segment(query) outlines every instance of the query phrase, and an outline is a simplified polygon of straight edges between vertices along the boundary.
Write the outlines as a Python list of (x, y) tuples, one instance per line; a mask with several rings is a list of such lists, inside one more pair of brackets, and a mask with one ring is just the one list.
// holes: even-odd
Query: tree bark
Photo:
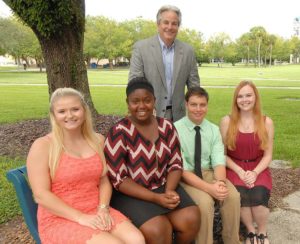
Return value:
[(63, 35), (53, 36), (50, 38), (45, 38), (37, 34), (40, 43), (44, 58), (46, 67), (48, 87), (49, 92), (50, 96), (57, 88), (64, 87), (71, 87), (76, 89), (83, 93), (91, 109), (95, 112), (90, 93), (89, 85), (87, 75), (87, 70), (85, 64), (82, 50), (83, 46), (83, 37), (80, 37), (80, 34), (70, 27), (66, 27), (63, 32)]
[(272, 52), (273, 46), (271, 43), (270, 48), (270, 50), (269, 63), (270, 68), (272, 64)]
[(50, 38), (46, 38), (36, 33), (39, 40), (45, 61), (49, 95), (51, 95), (57, 88), (64, 87), (71, 87), (83, 93), (84, 97), (90, 108), (93, 114), (96, 114), (97, 112), (93, 104), (90, 92), (87, 74), (87, 70), (85, 65), (83, 53), (83, 31), (79, 34), (79, 30), (70, 26), (64, 28), (62, 35), (52, 36)]

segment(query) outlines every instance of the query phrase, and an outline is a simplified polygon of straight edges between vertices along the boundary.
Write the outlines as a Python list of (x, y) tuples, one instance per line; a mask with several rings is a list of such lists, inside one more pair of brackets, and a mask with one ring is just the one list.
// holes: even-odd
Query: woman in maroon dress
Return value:
[[(267, 236), (267, 224), (269, 213), (268, 203), (272, 186), (272, 181), (270, 172), (268, 167), (272, 159), (274, 129), (272, 120), (262, 114), (259, 95), (257, 89), (253, 83), (249, 81), (241, 81), (235, 90), (234, 94), (231, 114), (223, 118), (220, 125), (221, 132), (227, 153), (227, 178), (235, 185), (241, 196), (241, 220), (245, 225), (248, 231), (246, 243), (256, 244), (257, 243), (269, 243)], [(254, 221), (257, 226), (257, 235), (255, 231)]]

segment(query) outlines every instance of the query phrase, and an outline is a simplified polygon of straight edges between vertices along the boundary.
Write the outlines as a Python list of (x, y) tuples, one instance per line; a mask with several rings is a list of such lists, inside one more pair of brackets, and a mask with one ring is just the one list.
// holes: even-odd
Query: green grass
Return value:
[[(264, 113), (273, 119), (275, 126), (274, 151), (273, 158), (290, 161), (294, 167), (300, 167), (300, 138), (299, 140), (300, 125), (300, 91), (283, 88), (291, 86), (300, 87), (300, 66), (293, 65), (272, 67), (273, 68), (233, 67), (224, 65), (223, 68), (217, 68), (212, 65), (198, 68), (201, 78), (201, 84), (205, 86), (227, 85), (234, 86), (242, 79), (251, 79), (259, 86), (282, 86), (283, 89), (259, 88), (261, 95)], [(46, 74), (37, 72), (24, 71), (11, 72), (0, 68), (0, 124), (11, 123), (23, 120), (48, 117), (48, 89), (46, 85)], [(91, 86), (91, 93), (96, 108), (100, 114), (112, 114), (124, 116), (127, 112), (125, 100), (125, 87), (95, 86)], [(20, 212), (12, 185), (6, 181), (5, 172), (10, 169), (24, 164), (24, 160), (11, 159), (0, 157), (0, 223), (5, 222)], [(208, 118), (218, 125), (220, 120), (224, 115), (229, 114), (233, 92), (233, 88), (212, 88), (207, 88), (210, 96)], [(90, 84), (94, 85), (101, 84), (127, 84), (128, 70), (122, 70), (89, 70), (88, 73)], [(38, 84), (34, 86), (28, 86), (26, 83)], [(22, 84), (24, 85), (14, 85), (14, 83)]]
[(18, 167), (22, 165), (24, 165), (24, 161), (16, 159), (11, 159), (3, 157), (0, 157), (0, 200), (1, 198), (0, 205), (0, 224), (5, 222), (7, 221), (16, 215), (21, 213), (17, 200), (15, 191), (11, 183), (7, 181), (6, 176), (6, 172), (10, 169)]
[(46, 74), (45, 72), (31, 71), (27, 71), (21, 70), (19, 71), (4, 71), (0, 72), (0, 84), (45, 84), (46, 86), (47, 82)]
[[(229, 85), (234, 86), (242, 79), (249, 79), (255, 81), (257, 85), (262, 86), (296, 86), (296, 87), (300, 86), (300, 65), (282, 65), (280, 66), (256, 68), (252, 66), (247, 67), (243, 65), (231, 66), (225, 63), (222, 68), (217, 68), (215, 63), (208, 65), (204, 65), (198, 69), (201, 79), (201, 85), (208, 86), (214, 86), (218, 85), (227, 86)], [(46, 75), (45, 71), (41, 73), (38, 71), (26, 71), (20, 70), (16, 71), (6, 70), (0, 70), (0, 84), (47, 84)], [(128, 69), (117, 69), (113, 70), (105, 69), (89, 69), (88, 72), (89, 81), (90, 85), (109, 84), (126, 84), (128, 79)]]
[(0, 123), (9, 123), (19, 121), (26, 119), (47, 117), (48, 113), (48, 92), (46, 86), (14, 86), (11, 85), (7, 86), (1, 86), (0, 93)]

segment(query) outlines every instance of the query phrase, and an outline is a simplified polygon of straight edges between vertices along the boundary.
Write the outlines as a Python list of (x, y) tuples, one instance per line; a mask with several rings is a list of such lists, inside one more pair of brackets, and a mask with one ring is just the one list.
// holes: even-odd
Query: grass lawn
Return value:
[(3, 223), (7, 221), (18, 214), (21, 214), (21, 210), (20, 210), (15, 191), (12, 184), (6, 179), (6, 172), (10, 169), (18, 167), (24, 164), (24, 160), (12, 159), (7, 158), (3, 157), (0, 156), (0, 200), (1, 198), (0, 205), (0, 224)]
[[(230, 85), (234, 86), (242, 79), (251, 79), (259, 86), (282, 86), (282, 89), (262, 88), (259, 89), (261, 95), (264, 113), (273, 119), (275, 126), (275, 133), (273, 158), (290, 161), (296, 167), (300, 167), (300, 141), (299, 137), (300, 131), (300, 93), (299, 89), (287, 89), (283, 87), (300, 87), (300, 66), (293, 65), (289, 66), (280, 66), (260, 69), (251, 67), (247, 68), (239, 66), (233, 68), (225, 65), (222, 69), (209, 66), (200, 67), (199, 71), (201, 78), (201, 84), (204, 86)], [(37, 72), (25, 71), (11, 72), (0, 68), (0, 124), (11, 123), (28, 119), (43, 118), (48, 115), (48, 96), (46, 82), (46, 74)], [(125, 115), (127, 112), (125, 101), (125, 87), (97, 86), (91, 86), (91, 93), (96, 108), (100, 114), (110, 114)], [(11, 159), (0, 157), (0, 223), (6, 222), (9, 219), (20, 212), (17, 206), (15, 195), (11, 185), (7, 181), (5, 177), (6, 171), (10, 169), (24, 164), (24, 159)], [(233, 87), (225, 88), (207, 87), (210, 97), (208, 119), (218, 124), (223, 115), (229, 114), (233, 92)], [(128, 70), (89, 70), (88, 73), (90, 84), (94, 85), (101, 84), (127, 84)], [(29, 86), (25, 84), (38, 84), (34, 86)], [(14, 83), (22, 84), (24, 85), (14, 85)]]
[[(205, 64), (199, 68), (199, 72), (201, 79), (201, 85), (208, 86), (222, 85), (227, 87), (228, 85), (235, 86), (241, 79), (249, 79), (255, 81), (258, 86), (291, 86), (300, 87), (300, 65), (284, 65), (267, 68), (264, 67), (260, 68), (256, 68), (252, 66), (248, 67), (242, 65), (232, 66), (225, 63), (222, 68), (217, 68), (215, 64), (205, 65)], [(15, 84), (47, 84), (46, 76), (45, 72), (17, 70), (18, 71), (7, 70), (7, 67), (3, 68), (0, 67), (0, 84), (14, 83)], [(127, 84), (128, 76), (128, 69), (117, 69), (113, 70), (105, 69), (89, 69), (88, 72), (89, 81), (90, 85), (109, 84)]]

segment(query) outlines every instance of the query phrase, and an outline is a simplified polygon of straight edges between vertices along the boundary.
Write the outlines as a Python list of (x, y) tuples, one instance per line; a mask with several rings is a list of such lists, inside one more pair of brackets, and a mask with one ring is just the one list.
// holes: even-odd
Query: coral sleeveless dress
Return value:
[[(97, 212), (97, 207), (99, 204), (99, 188), (98, 188), (103, 169), (100, 156), (97, 154), (87, 158), (81, 159), (70, 156), (64, 153), (61, 158), (54, 178), (51, 185), (51, 191), (57, 196), (69, 205), (85, 213), (93, 214)], [(101, 230), (95, 230), (77, 223), (55, 215), (51, 213), (46, 209), (41, 206), (38, 206), (38, 212), (37, 216), (38, 220), (38, 226), (40, 238), (43, 244), (65, 244), (69, 243), (76, 244), (81, 244), (92, 238), (93, 234), (97, 234), (101, 233)], [(110, 213), (114, 220), (114, 226), (127, 219), (125, 216), (118, 211), (110, 207)]]
[[(245, 170), (253, 170), (257, 165), (263, 157), (264, 151), (260, 149), (260, 141), (258, 137), (253, 133), (246, 133), (238, 132), (236, 140), (236, 148), (233, 152), (227, 148), (227, 155), (238, 165)], [(271, 192), (272, 186), (272, 180), (269, 168), (267, 168), (259, 174), (255, 183), (255, 186), (262, 186), (266, 188)], [(240, 186), (248, 188), (235, 172), (228, 168), (227, 169), (227, 178), (236, 186)]]

